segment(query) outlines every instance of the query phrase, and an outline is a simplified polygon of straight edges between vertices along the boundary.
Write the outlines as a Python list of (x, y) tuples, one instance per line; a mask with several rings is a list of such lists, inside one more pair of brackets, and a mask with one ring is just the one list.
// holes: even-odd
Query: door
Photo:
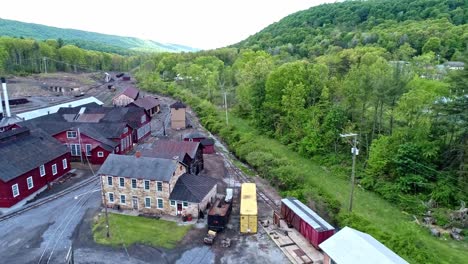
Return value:
[(132, 197), (132, 202), (133, 208), (134, 210), (138, 210), (138, 198), (136, 197)]
[(180, 215), (182, 212), (182, 203), (177, 203), (177, 215)]

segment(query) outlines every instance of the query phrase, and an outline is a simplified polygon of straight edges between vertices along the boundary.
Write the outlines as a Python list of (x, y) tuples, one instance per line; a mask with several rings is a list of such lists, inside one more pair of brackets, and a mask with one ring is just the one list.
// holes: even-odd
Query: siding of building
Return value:
[(177, 108), (171, 108), (171, 128), (174, 129), (184, 129), (186, 125), (186, 120), (185, 118), (186, 110), (185, 108), (181, 108), (175, 109)]
[[(14, 179), (7, 182), (0, 181), (0, 208), (7, 208), (12, 206), (38, 191), (49, 183), (59, 178), (71, 170), (70, 161), (70, 155), (71, 154), (67, 153), (49, 162), (44, 164), (45, 168), (45, 175), (40, 177), (40, 168), (38, 167)], [(19, 191), (19, 195), (17, 197), (13, 197), (12, 188), (13, 184), (18, 184)], [(28, 189), (27, 178), (32, 176), (34, 186), (30, 189)], [(52, 167), (53, 163), (57, 165), (57, 174), (53, 175), (52, 171)], [(66, 159), (67, 168), (63, 168), (62, 160)]]

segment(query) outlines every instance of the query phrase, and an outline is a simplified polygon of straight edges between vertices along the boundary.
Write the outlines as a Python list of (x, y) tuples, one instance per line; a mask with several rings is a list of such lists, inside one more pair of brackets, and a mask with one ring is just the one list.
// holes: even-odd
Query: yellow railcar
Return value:
[(256, 189), (256, 185), (253, 183), (243, 183), (241, 187), (241, 193), (240, 216), (240, 233), (257, 233), (257, 215), (258, 211), (257, 208)]

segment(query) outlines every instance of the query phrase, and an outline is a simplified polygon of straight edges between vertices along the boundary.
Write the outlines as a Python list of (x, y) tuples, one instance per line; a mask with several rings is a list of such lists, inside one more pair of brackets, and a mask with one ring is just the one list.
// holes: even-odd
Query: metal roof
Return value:
[(20, 113), (16, 115), (24, 120), (27, 120), (46, 115), (56, 113), (60, 108), (75, 107), (91, 103), (95, 103), (99, 105), (103, 105), (103, 102), (102, 102), (94, 97), (87, 97), (89, 98), (85, 98), (74, 101), (64, 103), (48, 107), (35, 110), (21, 113)]
[(196, 175), (185, 173), (179, 178), (174, 187), (170, 195), (169, 199), (171, 200), (184, 201), (196, 203), (200, 203), (212, 189), (216, 185), (217, 181), (216, 179), (204, 176)]
[(332, 230), (336, 229), (323, 219), (316, 213), (307, 206), (297, 199), (295, 198), (289, 197), (281, 200), (283, 204), (290, 208), (293, 212), (306, 222), (316, 230), (319, 231), (326, 231)]
[(194, 159), (198, 150), (200, 146), (199, 142), (180, 141), (164, 140), (157, 140), (154, 144), (151, 149), (144, 149), (142, 153), (145, 156), (151, 157), (171, 159), (176, 156), (180, 157), (181, 162), (187, 153), (191, 159)]
[(143, 107), (145, 110), (149, 110), (159, 105), (160, 105), (159, 100), (156, 99), (150, 96), (145, 96), (147, 97), (139, 98), (130, 104), (133, 104), (139, 107)]
[(243, 215), (257, 215), (257, 208), (256, 191), (256, 187), (255, 183), (242, 183), (241, 192), (241, 197), (240, 214)]
[(368, 234), (359, 231), (349, 227), (345, 227), (334, 235), (319, 245), (320, 248), (331, 258), (338, 264), (352, 264), (356, 263), (365, 264), (372, 264), (376, 263), (383, 264), (405, 264), (409, 263), (389, 249), (377, 240)]
[(162, 181), (168, 182), (171, 178), (176, 170), (179, 162), (175, 160), (164, 159), (144, 157), (140, 157), (138, 158), (134, 156), (110, 154), (97, 173), (100, 175), (107, 175), (123, 177)]
[(22, 128), (2, 133), (2, 136), (0, 144), (0, 180), (7, 182), (28, 172), (69, 152), (66, 146), (65, 146), (50, 136), (39, 130), (30, 131), (29, 129)]

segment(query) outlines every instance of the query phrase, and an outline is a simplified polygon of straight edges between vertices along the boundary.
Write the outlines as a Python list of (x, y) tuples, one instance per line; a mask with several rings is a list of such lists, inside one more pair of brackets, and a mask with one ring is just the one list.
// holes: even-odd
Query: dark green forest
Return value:
[[(291, 15), (237, 44), (227, 48), (183, 54), (154, 54), (140, 65), (137, 77), (143, 88), (177, 97), (186, 101), (194, 107), (206, 127), (223, 138), (234, 153), (280, 190), (283, 196), (293, 195), (312, 205), (339, 225), (350, 225), (370, 233), (411, 262), (418, 263), (458, 263), (467, 256), (467, 243), (451, 241), (447, 234), (442, 239), (431, 238), (428, 230), (412, 223), (430, 210), (442, 228), (458, 227), (467, 229), (466, 219), (454, 216), (467, 200), (468, 182), (467, 168), (468, 160), (468, 99), (466, 88), (468, 81), (468, 66), (461, 70), (448, 69), (447, 61), (466, 61), (467, 57), (468, 34), (466, 1), (397, 1), (351, 1), (323, 5)], [(347, 212), (347, 198), (351, 161), (350, 145), (339, 134), (350, 132), (358, 133), (357, 189), (361, 194), (359, 208), (352, 213)], [(230, 122), (225, 124), (223, 106), (223, 93), (228, 97)]]
[(196, 49), (189, 47), (173, 44), (164, 44), (154, 41), (140, 39), (132, 37), (127, 37), (104, 34), (72, 29), (65, 29), (30, 23), (4, 19), (0, 19), (0, 35), (21, 38), (31, 38), (39, 40), (56, 39), (62, 39), (64, 43), (80, 47), (80, 48), (104, 52), (115, 53), (125, 55), (133, 55), (139, 52), (169, 52), (196, 51)]
[(0, 73), (4, 73), (20, 75), (35, 73), (54, 72), (58, 71), (75, 72), (108, 71), (124, 71), (132, 69), (139, 63), (141, 57), (133, 56), (125, 56), (113, 53), (82, 49), (76, 46), (64, 43), (62, 39), (37, 40), (31, 39), (4, 37), (0, 37)]

